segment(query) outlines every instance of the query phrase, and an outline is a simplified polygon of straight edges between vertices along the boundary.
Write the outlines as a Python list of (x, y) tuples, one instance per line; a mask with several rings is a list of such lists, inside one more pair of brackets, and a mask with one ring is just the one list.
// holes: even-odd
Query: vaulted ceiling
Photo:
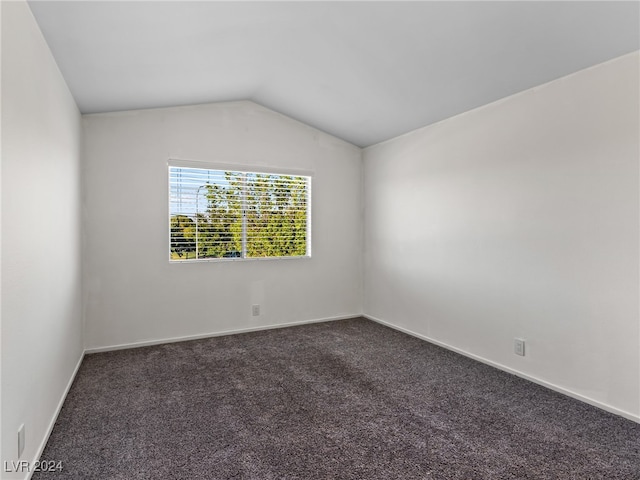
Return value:
[(156, 2), (32, 1), (28, 2), (82, 113), (89, 113), (249, 99), (360, 146), (368, 146), (630, 52), (640, 49), (640, 2), (622, 2), (215, 2), (165, 1)]

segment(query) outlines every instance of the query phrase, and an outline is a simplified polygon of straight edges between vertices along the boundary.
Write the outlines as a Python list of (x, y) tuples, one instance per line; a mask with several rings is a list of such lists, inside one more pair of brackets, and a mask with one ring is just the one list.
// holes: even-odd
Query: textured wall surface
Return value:
[[(25, 449), (20, 459), (30, 461), (37, 455), (83, 351), (81, 314), (80, 157), (81, 117), (26, 2), (2, 2), (2, 189), (2, 345), (1, 349), (2, 381), (2, 461), (9, 462), (8, 470), (13, 470), (10, 462), (18, 460), (17, 431), (21, 424), (25, 425)], [(26, 473), (3, 472), (2, 478), (23, 478)]]
[[(365, 260), (365, 314), (450, 346), (636, 419), (640, 413), (640, 360), (638, 300), (639, 234), (639, 179), (638, 52), (577, 73), (364, 150)], [(513, 355), (514, 336), (526, 339), (526, 357)]]
[[(261, 327), (296, 322), (361, 314), (361, 150), (356, 147), (251, 102), (228, 103), (84, 116), (84, 163), (86, 249), (84, 257), (85, 305), (88, 349)], [(301, 170), (312, 174), (312, 258), (205, 262), (185, 264), (169, 263), (168, 202), (167, 161), (177, 159), (247, 166)], [(261, 316), (251, 316), (251, 304), (261, 304)]]

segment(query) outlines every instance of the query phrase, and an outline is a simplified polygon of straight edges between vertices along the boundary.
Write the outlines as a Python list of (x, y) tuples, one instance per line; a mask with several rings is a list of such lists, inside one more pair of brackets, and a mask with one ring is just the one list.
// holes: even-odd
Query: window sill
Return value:
[(181, 264), (204, 263), (234, 262), (261, 261), (276, 261), (285, 260), (308, 259), (312, 259), (311, 255), (306, 255), (304, 256), (262, 257), (256, 257), (240, 258), (236, 257), (230, 258), (208, 258), (200, 259), (178, 260), (169, 259), (169, 264)]

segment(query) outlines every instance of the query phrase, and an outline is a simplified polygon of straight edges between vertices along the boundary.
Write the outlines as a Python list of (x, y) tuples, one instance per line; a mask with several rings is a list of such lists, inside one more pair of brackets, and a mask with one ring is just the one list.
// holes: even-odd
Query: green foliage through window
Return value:
[(310, 177), (276, 174), (216, 170), (169, 166), (170, 232), (171, 237), (170, 258), (179, 261), (224, 258), (291, 257), (309, 255)]

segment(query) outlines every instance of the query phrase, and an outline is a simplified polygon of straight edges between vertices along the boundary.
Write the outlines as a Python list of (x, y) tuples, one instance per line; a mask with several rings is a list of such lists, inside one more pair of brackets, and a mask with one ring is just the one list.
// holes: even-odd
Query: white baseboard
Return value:
[[(84, 358), (84, 351), (80, 357), (69, 380), (48, 426), (46, 433), (41, 442), (31, 463), (31, 465), (36, 465), (36, 463), (40, 458), (45, 448), (56, 422), (67, 396), (72, 385), (75, 379)], [(24, 480), (30, 480), (34, 472), (30, 469), (30, 470)]]
[(363, 315), (359, 313), (357, 314), (336, 316), (292, 322), (245, 328), (228, 330), (176, 337), (148, 340), (122, 344), (100, 347), (94, 347), (85, 349), (85, 354), (97, 353), (111, 351), (149, 346), (193, 340), (244, 333), (288, 327), (309, 324), (348, 319), (361, 317)]
[(482, 357), (465, 351), (461, 349), (402, 327), (397, 326), (391, 323), (367, 314), (361, 315), (368, 319), (391, 328), (444, 348), (493, 367), (540, 385), (593, 406), (635, 422), (640, 424), (640, 416), (617, 408), (582, 395), (554, 384)]

